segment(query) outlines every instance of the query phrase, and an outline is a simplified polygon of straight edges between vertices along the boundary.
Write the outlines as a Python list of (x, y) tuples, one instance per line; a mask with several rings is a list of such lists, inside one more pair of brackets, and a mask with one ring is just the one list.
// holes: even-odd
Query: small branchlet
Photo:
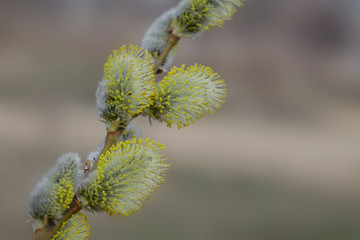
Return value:
[[(135, 137), (141, 137), (142, 134), (140, 129), (139, 129), (132, 123), (130, 123), (119, 138), (116, 143), (116, 144), (122, 141), (122, 142), (133, 139)], [(105, 144), (105, 138), (98, 146), (95, 150), (89, 153), (87, 157), (88, 166), (87, 166), (89, 171), (93, 166), (95, 162), (99, 159), (101, 153), (104, 148)]]

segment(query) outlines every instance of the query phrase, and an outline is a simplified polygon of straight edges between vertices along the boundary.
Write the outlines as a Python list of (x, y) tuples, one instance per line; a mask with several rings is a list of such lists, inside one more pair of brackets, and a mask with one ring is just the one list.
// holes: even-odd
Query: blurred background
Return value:
[[(146, 118), (137, 118), (134, 123), (143, 131), (143, 137), (151, 137), (167, 146), (166, 155), (172, 164), (167, 180), (138, 213), (128, 217), (115, 218), (102, 214), (87, 213), (92, 228), (90, 239), (114, 240), (158, 239), (189, 240), (356, 240), (360, 239), (360, 17), (360, 0), (258, 0), (247, 2), (223, 28), (215, 28), (194, 40), (182, 39), (174, 65), (201, 63), (211, 67), (225, 79), (228, 89), (228, 96), (222, 109), (181, 130), (156, 123), (151, 126)], [(22, 1), (0, 0), (0, 144), (1, 159), (0, 176), (0, 188), (4, 190), (0, 199), (0, 230), (2, 239), (31, 239), (33, 234), (27, 207), (30, 191), (63, 152), (78, 151), (84, 160), (105, 136), (105, 128), (96, 116), (94, 95), (105, 61), (112, 50), (129, 43), (140, 44), (146, 29), (162, 12), (177, 4), (177, 0), (46, 0)]]

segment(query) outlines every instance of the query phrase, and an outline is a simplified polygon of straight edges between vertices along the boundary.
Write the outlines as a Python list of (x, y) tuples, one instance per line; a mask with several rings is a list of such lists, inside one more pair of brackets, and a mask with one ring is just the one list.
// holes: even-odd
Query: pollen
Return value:
[(51, 239), (52, 240), (61, 240), (65, 239), (84, 240), (88, 238), (90, 234), (90, 227), (87, 220), (86, 216), (81, 213), (76, 213), (68, 220), (63, 223), (62, 224), (60, 228), (56, 233)]
[(73, 199), (76, 187), (76, 184), (81, 175), (80, 168), (80, 157), (75, 153), (67, 153), (58, 158), (58, 161), (55, 167), (51, 169), (35, 187), (31, 195), (29, 210), (30, 215), (35, 219), (44, 219), (46, 217), (51, 221), (61, 218), (63, 213), (68, 209)]

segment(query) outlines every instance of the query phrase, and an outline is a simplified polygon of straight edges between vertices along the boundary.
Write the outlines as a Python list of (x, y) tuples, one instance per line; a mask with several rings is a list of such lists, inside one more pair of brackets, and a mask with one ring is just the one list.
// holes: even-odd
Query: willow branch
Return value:
[(157, 74), (162, 72), (161, 68), (160, 67), (164, 62), (167, 56), (172, 49), (174, 47), (175, 47), (180, 39), (180, 37), (176, 34), (172, 32), (172, 29), (169, 29), (170, 35), (166, 46), (164, 50), (155, 62), (154, 66), (154, 70)]

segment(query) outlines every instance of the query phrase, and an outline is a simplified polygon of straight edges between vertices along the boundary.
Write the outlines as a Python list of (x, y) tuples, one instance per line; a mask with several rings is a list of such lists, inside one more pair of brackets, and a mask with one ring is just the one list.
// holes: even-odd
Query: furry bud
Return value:
[(43, 219), (46, 217), (50, 223), (55, 221), (62, 217), (62, 214), (68, 209), (70, 204), (72, 201), (78, 185), (81, 174), (80, 165), (81, 164), (79, 155), (76, 153), (67, 153), (58, 158), (56, 166), (50, 170), (34, 188), (31, 194), (29, 208), (30, 215), (35, 219)]
[(170, 166), (165, 160), (160, 152), (164, 149), (163, 145), (157, 143), (148, 139), (134, 138), (132, 140), (128, 140), (110, 148), (110, 149), (105, 155), (101, 155), (96, 170), (90, 173), (82, 185), (81, 198), (84, 205), (89, 207), (98, 211), (104, 210), (111, 215), (115, 214), (117, 216), (121, 214), (126, 216), (140, 209), (144, 201), (158, 188), (160, 183), (164, 181), (164, 176), (165, 172)]

